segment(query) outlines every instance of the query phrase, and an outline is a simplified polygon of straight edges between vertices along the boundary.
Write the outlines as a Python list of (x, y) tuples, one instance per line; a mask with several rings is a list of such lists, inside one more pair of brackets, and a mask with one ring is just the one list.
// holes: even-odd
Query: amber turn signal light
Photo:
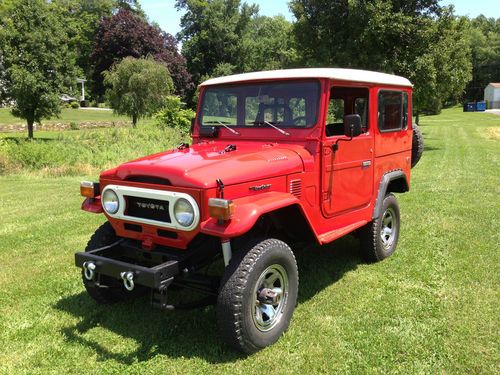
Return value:
[(82, 181), (80, 184), (80, 192), (82, 196), (90, 198), (94, 198), (99, 195), (100, 191), (99, 187), (99, 183), (92, 182), (88, 181)]
[(209, 216), (218, 220), (226, 221), (231, 219), (234, 213), (235, 207), (233, 201), (224, 199), (216, 198), (209, 198), (208, 204), (209, 208)]

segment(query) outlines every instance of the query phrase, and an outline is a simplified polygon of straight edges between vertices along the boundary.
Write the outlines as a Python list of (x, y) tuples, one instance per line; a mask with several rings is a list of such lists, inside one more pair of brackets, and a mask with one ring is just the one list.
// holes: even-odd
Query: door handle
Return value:
[(371, 160), (366, 160), (368, 161), (363, 161), (362, 164), (362, 168), (368, 168), (371, 164)]

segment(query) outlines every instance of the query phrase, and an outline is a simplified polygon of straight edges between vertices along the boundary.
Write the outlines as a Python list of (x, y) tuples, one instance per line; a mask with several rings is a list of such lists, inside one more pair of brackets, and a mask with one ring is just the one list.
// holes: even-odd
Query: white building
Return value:
[(484, 100), (487, 101), (489, 110), (490, 109), (500, 109), (500, 83), (489, 83), (484, 90)]

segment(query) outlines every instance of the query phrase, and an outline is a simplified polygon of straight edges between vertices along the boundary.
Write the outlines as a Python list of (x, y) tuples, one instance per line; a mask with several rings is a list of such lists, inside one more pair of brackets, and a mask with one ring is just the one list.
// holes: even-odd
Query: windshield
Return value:
[(202, 101), (200, 121), (202, 126), (218, 126), (222, 125), (244, 127), (268, 127), (269, 123), (278, 127), (297, 128), (304, 128), (313, 126), (316, 122), (317, 118), (320, 90), (319, 82), (308, 81), (290, 82), (282, 82), (220, 86), (208, 87), (204, 92)]

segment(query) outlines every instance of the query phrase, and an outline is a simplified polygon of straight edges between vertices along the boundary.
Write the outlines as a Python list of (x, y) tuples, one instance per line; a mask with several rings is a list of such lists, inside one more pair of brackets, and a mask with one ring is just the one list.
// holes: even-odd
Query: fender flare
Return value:
[(375, 205), (373, 210), (372, 219), (376, 219), (380, 216), (383, 202), (385, 195), (386, 197), (387, 191), (389, 186), (392, 181), (399, 180), (403, 181), (403, 185), (396, 190), (392, 188), (390, 191), (400, 192), (404, 192), (409, 191), (409, 187), (407, 178), (405, 173), (401, 170), (394, 170), (383, 175), (380, 182)]
[(236, 199), (232, 199), (235, 205), (235, 212), (233, 218), (222, 225), (218, 224), (217, 220), (213, 218), (209, 218), (200, 224), (200, 232), (205, 234), (222, 238), (232, 238), (240, 236), (248, 232), (255, 224), (260, 217), (265, 214), (288, 206), (295, 205), (299, 207), (307, 222), (309, 221), (301, 207), (300, 201), (293, 195), (289, 193), (277, 192), (268, 192), (260, 194)]

